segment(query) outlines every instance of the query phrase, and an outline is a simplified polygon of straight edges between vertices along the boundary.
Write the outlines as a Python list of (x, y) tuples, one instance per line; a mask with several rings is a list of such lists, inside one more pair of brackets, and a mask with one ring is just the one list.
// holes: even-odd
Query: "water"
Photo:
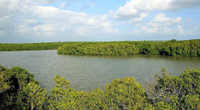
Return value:
[(40, 81), (42, 87), (46, 88), (49, 92), (54, 85), (53, 78), (58, 74), (63, 77), (64, 77), (71, 82), (70, 86), (75, 89), (79, 90), (89, 91), (93, 90), (97, 87), (105, 91), (105, 83), (111, 83), (112, 79), (127, 77), (134, 77), (140, 84), (145, 85), (146, 79), (151, 80), (153, 79), (153, 75), (157, 72), (163, 67), (167, 68), (170, 73), (174, 75), (178, 75), (184, 71), (186, 67), (195, 68), (200, 68), (200, 58), (196, 57), (191, 58), (187, 57), (178, 57), (160, 56), (138, 55), (123, 57), (116, 56), (112, 57), (98, 56), (82, 56), (62, 55), (58, 55), (56, 50), (46, 50), (44, 51), (24, 51), (4, 52), (0, 52), (0, 64), (8, 68), (12, 68), (14, 66), (18, 66), (26, 69), (35, 76), (35, 80)]

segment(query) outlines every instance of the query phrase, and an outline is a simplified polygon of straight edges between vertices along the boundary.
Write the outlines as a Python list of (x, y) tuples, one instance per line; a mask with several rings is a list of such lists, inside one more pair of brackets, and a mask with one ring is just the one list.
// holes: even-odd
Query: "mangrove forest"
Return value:
[(139, 54), (154, 55), (158, 55), (177, 56), (192, 57), (196, 57), (200, 56), (200, 41), (199, 39), (193, 40), (177, 41), (173, 39), (174, 40), (166, 41), (128, 41), (108, 42), (61, 42), (41, 43), (35, 43), (15, 44), (0, 44), (0, 51), (11, 51), (32, 50), (42, 50), (57, 49), (57, 53), (59, 54), (76, 55), (95, 55), (116, 56), (123, 56)]
[(157, 55), (177, 56), (193, 57), (197, 57), (200, 56), (200, 40), (193, 40), (181, 41), (171, 40), (169, 41), (134, 41), (114, 42), (93, 42), (77, 43), (69, 45), (65, 45), (58, 48), (58, 54), (80, 55), (116, 55), (133, 55), (138, 54)]
[(51, 89), (51, 93), (48, 96), (46, 89), (41, 87), (38, 81), (34, 80), (34, 76), (25, 69), (16, 66), (10, 69), (0, 66), (0, 109), (3, 110), (66, 110), (70, 109), (87, 110), (87, 109), (94, 110), (130, 110), (200, 110), (200, 69), (192, 69), (188, 68), (182, 73), (178, 76), (174, 76), (169, 74), (165, 68), (161, 69), (159, 74), (155, 74), (155, 81), (151, 83), (149, 82), (146, 87), (142, 87), (133, 77), (127, 77), (120, 79), (115, 79), (110, 83), (105, 85), (105, 91), (103, 91), (98, 88), (90, 92), (82, 91), (78, 91), (70, 87), (70, 82), (63, 77), (61, 77), (58, 75), (54, 78), (55, 86)]

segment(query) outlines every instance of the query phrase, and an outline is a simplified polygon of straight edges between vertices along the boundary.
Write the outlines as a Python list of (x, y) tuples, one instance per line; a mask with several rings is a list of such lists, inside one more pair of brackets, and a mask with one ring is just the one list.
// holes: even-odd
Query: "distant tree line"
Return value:
[(57, 49), (58, 53), (58, 54), (79, 55), (105, 55), (110, 56), (110, 55), (114, 56), (119, 55), (123, 56), (128, 55), (142, 54), (153, 55), (160, 55), (175, 56), (196, 57), (200, 56), (200, 40), (193, 40), (177, 41), (173, 39), (174, 40), (166, 41), (128, 41), (108, 42), (61, 42), (41, 43), (35, 43), (15, 44), (0, 44), (0, 51), (10, 51), (31, 50), (40, 50)]
[(26, 70), (19, 67), (14, 67), (10, 69), (0, 66), (0, 109), (3, 110), (66, 110), (70, 109), (97, 110), (139, 110), (192, 110), (200, 110), (200, 69), (191, 69), (187, 68), (180, 76), (173, 76), (169, 74), (165, 68), (161, 69), (160, 74), (155, 75), (155, 83), (149, 83), (145, 89), (138, 83), (136, 81), (134, 78), (130, 77), (119, 79), (114, 79), (111, 84), (106, 84), (106, 89), (107, 90), (103, 91), (98, 88), (90, 92), (82, 91), (78, 91), (70, 87), (69, 86), (70, 82), (63, 77), (57, 75), (54, 80), (55, 83), (54, 88), (51, 89), (51, 94), (47, 96), (47, 91), (40, 86), (39, 82), (34, 80), (34, 76)]
[(98, 42), (99, 43), (91, 43), (87, 42), (89, 43), (78, 43), (70, 45), (66, 45), (58, 48), (57, 51), (58, 49), (58, 54), (62, 54), (79, 55), (132, 55), (137, 54), (139, 53), (139, 49), (134, 45), (127, 43), (105, 43), (107, 42), (102, 43)]
[(197, 57), (200, 56), (200, 40), (191, 40), (181, 41), (171, 40), (169, 41), (133, 41), (113, 42), (82, 42), (77, 43), (67, 44), (58, 48), (58, 54), (80, 55), (131, 55), (138, 54), (157, 55), (177, 56), (193, 57)]
[(64, 42), (57, 42), (55, 43), (32, 43), (16, 44), (0, 44), (0, 51), (14, 51), (29, 50), (42, 50), (57, 49), (59, 47), (64, 45), (66, 43)]

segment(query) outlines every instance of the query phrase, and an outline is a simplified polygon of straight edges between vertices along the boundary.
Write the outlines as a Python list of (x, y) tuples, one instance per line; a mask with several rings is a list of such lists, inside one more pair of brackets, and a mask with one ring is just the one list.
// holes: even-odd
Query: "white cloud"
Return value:
[[(179, 25), (179, 30), (176, 29), (178, 24), (180, 24), (181, 20), (181, 17), (171, 18), (166, 16), (165, 14), (160, 13), (156, 15), (153, 20), (150, 21), (146, 26), (142, 26), (141, 29), (142, 30), (134, 30), (133, 33), (132, 31), (133, 35), (149, 34), (166, 34), (164, 35), (174, 34), (178, 32), (179, 32), (180, 35), (180, 33), (184, 34), (183, 30), (180, 29), (182, 29)], [(176, 28), (174, 27), (175, 25), (176, 27)], [(173, 28), (175, 29), (170, 29)]]
[[(106, 33), (116, 33), (117, 30), (113, 29), (113, 25), (111, 25), (108, 21), (104, 20), (98, 16), (93, 16), (82, 13), (73, 12), (69, 10), (61, 10), (57, 8), (49, 6), (37, 6), (33, 12), (35, 19), (41, 19), (39, 20), (45, 23), (43, 24), (39, 24), (35, 26), (32, 28), (30, 27), (29, 29), (37, 32), (44, 33), (54, 32), (53, 34), (51, 33), (50, 35), (56, 35), (58, 31), (64, 33), (72, 34), (74, 36), (90, 36), (95, 34)], [(25, 20), (30, 22), (31, 21), (33, 22), (34, 20)]]
[(38, 26), (37, 30), (35, 31), (38, 31), (41, 32), (39, 31), (44, 32), (50, 32), (55, 31), (54, 27), (52, 25), (44, 24), (46, 25), (42, 25)]
[(161, 13), (160, 13), (159, 14), (155, 16), (154, 21), (157, 22), (168, 22), (172, 19), (166, 17), (166, 15)]
[[(0, 20), (1, 18), (1, 17), (10, 16), (20, 13), (21, 15), (22, 11), (24, 13), (28, 13), (33, 10), (34, 10), (34, 7), (39, 5), (40, 6), (42, 4), (48, 3), (52, 3), (58, 1), (62, 1), (60, 0), (0, 0), (0, 10), (1, 8), (0, 15)], [(65, 2), (71, 3), (72, 2), (77, 0), (65, 0)], [(66, 3), (65, 5), (67, 5)]]
[(0, 6), (1, 10), (0, 13), (0, 17), (10, 16), (18, 13), (21, 12), (26, 11), (31, 9), (28, 7), (31, 7), (31, 2), (27, 0), (0, 0)]
[(189, 29), (183, 28), (182, 26), (178, 25), (174, 26), (168, 27), (161, 27), (157, 28), (159, 27), (144, 26), (140, 29), (142, 30), (133, 30), (132, 33), (134, 36), (151, 35), (149, 34), (158, 35), (165, 36), (167, 35), (172, 36), (176, 35), (177, 36), (187, 35), (191, 36), (192, 35), (196, 35), (200, 34), (200, 31), (198, 27), (196, 27)]
[(166, 17), (166, 15), (161, 13), (160, 13), (156, 15), (155, 18), (151, 21), (150, 21), (149, 25), (152, 27), (163, 27), (169, 25), (177, 24), (181, 22), (182, 18), (181, 20), (181, 17), (173, 18)]
[(135, 16), (138, 14), (138, 10), (131, 6), (130, 2), (128, 0), (124, 7), (119, 7), (119, 9), (115, 12), (111, 12), (111, 13), (114, 17), (116, 19), (127, 19), (125, 18), (129, 17), (127, 18)]
[[(90, 37), (102, 34), (114, 34), (118, 31), (111, 22), (106, 19), (109, 16), (107, 15), (99, 17), (99, 15), (91, 15), (80, 12), (75, 12), (68, 10), (63, 10), (55, 7), (38, 5), (39, 1), (21, 0), (0, 0), (0, 6), (2, 6), (0, 9), (3, 10), (8, 11), (6, 12), (0, 11), (0, 29), (3, 29), (0, 33), (0, 35), (6, 38), (5, 35), (16, 39), (20, 37), (20, 38), (26, 38), (24, 37), (25, 35), (27, 40), (29, 38), (34, 39), (36, 36), (38, 40), (39, 39), (50, 37), (56, 39), (60, 39), (65, 40), (71, 37), (74, 37), (78, 39), (82, 36), (88, 36)], [(46, 3), (48, 3), (53, 2), (55, 1), (46, 1)], [(9, 6), (9, 5), (13, 6), (10, 8), (5, 6)]]
[(110, 26), (111, 25), (107, 22), (103, 23), (102, 26), (106, 28)]
[(45, 38), (50, 36), (54, 36), (55, 35), (57, 30), (56, 29), (56, 28), (51, 25), (47, 24), (43, 24), (45, 25), (40, 25), (32, 27), (30, 27), (23, 25), (19, 25), (17, 31), (15, 31), (19, 34), (23, 34), (22, 35), (26, 34), (30, 34), (31, 33), (35, 35), (35, 37), (41, 37), (39, 38), (44, 37)]
[(106, 14), (102, 15), (101, 20), (106, 20), (108, 16), (109, 15)]
[(147, 27), (143, 26), (142, 29), (143, 32), (145, 33), (149, 33), (153, 34), (157, 32), (158, 28), (156, 27)]
[(136, 17), (139, 17), (141, 13), (145, 13), (156, 10), (159, 11), (175, 11), (180, 10), (185, 8), (200, 7), (200, 0), (129, 0), (131, 1), (126, 1), (126, 4), (124, 6), (120, 6), (116, 12), (111, 11), (111, 13), (115, 19), (128, 19)]
[(157, 28), (150, 28), (146, 31), (148, 31), (148, 33), (157, 33), (155, 32), (159, 29)]
[(177, 26), (178, 30), (178, 34), (183, 35), (191, 35), (200, 34), (200, 29), (199, 31), (198, 27), (191, 28), (186, 30), (187, 29), (183, 29), (181, 26)]
[(86, 23), (88, 25), (94, 25), (95, 23), (95, 22), (94, 18), (89, 19)]
[[(82, 36), (87, 36), (87, 38), (99, 39), (94, 36), (107, 36), (105, 37), (116, 35), (116, 33), (130, 35), (135, 35), (152, 34), (157, 35), (163, 34), (184, 35), (188, 34), (189, 35), (200, 34), (199, 29), (200, 24), (196, 23), (195, 28), (191, 28), (194, 23), (188, 24), (184, 24), (184, 22), (181, 22), (184, 17), (182, 18), (178, 16), (174, 17), (169, 17), (164, 14), (160, 13), (154, 17), (151, 21), (147, 21), (147, 17), (152, 17), (149, 12), (156, 10), (173, 11), (199, 6), (199, 0), (172, 0), (131, 0), (127, 1), (125, 5), (119, 8), (117, 11), (113, 12), (111, 11), (112, 16), (116, 19), (122, 19), (127, 21), (124, 23), (116, 21), (118, 20), (107, 19), (111, 14), (97, 15), (92, 15), (80, 12), (76, 12), (69, 10), (64, 10), (60, 8), (65, 7), (75, 0), (16, 0), (0, 0), (0, 35), (3, 40), (7, 38), (8, 35), (10, 39), (16, 38), (14, 39), (20, 41), (18, 38), (22, 38), (24, 35), (28, 40), (29, 36), (33, 40), (36, 36), (37, 39), (41, 38), (54, 38), (55, 41), (59, 41), (65, 40), (69, 38), (78, 40)], [(94, 6), (94, 1), (90, 0), (86, 5), (81, 8), (84, 9)], [(55, 2), (60, 1), (56, 3), (61, 3), (59, 8), (47, 5), (52, 5), (51, 3)], [(127, 27), (119, 31), (116, 25), (121, 26)], [(134, 28), (133, 32), (127, 31), (131, 28)], [(136, 25), (129, 23), (137, 23)], [(84, 37), (81, 39), (85, 40)]]
[[(34, 0), (34, 2), (39, 3), (45, 4), (52, 3), (59, 1), (63, 1), (61, 0)], [(72, 2), (77, 0), (65, 0), (65, 2)]]
[(78, 19), (80, 17), (87, 16), (86, 14), (81, 12), (80, 13), (69, 11), (71, 10), (61, 10), (57, 8), (50, 6), (45, 6), (47, 7), (43, 6), (37, 6), (34, 12), (34, 14), (36, 17), (45, 18), (61, 18), (63, 19), (69, 17), (74, 17), (72, 18), (76, 17)]
[(139, 18), (134, 18), (129, 20), (128, 22), (131, 23), (140, 22), (149, 15), (148, 11), (147, 13), (141, 13)]

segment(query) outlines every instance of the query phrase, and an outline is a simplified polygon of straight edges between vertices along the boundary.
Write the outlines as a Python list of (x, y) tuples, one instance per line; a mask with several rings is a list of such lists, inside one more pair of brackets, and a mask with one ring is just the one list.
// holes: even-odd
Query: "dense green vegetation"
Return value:
[(89, 43), (78, 43), (70, 45), (66, 45), (58, 48), (58, 52), (59, 54), (63, 54), (80, 55), (132, 55), (137, 54), (139, 53), (139, 49), (135, 47), (135, 46), (131, 44), (118, 42), (118, 43), (105, 42), (99, 43), (101, 42), (96, 43), (92, 43), (88, 42)]
[(81, 55), (130, 55), (139, 54), (156, 55), (160, 55), (177, 56), (196, 57), (200, 56), (200, 40), (191, 40), (181, 41), (171, 40), (169, 41), (134, 41), (114, 42), (83, 42), (75, 43), (68, 45), (68, 44), (58, 48), (58, 54)]
[(65, 45), (63, 44), (67, 44), (64, 42), (58, 42), (54, 43), (34, 43), (18, 44), (1, 44), (0, 42), (0, 51), (13, 51), (28, 50), (44, 50), (53, 49), (57, 49), (59, 47)]
[(131, 109), (148, 110), (160, 110), (164, 109), (169, 110), (200, 110), (200, 69), (191, 69), (187, 68), (180, 76), (173, 76), (168, 73), (165, 68), (161, 69), (160, 74), (155, 75), (155, 83), (149, 83), (145, 89), (138, 83), (137, 83), (135, 79), (130, 77), (128, 78), (117, 79), (113, 80), (111, 84), (106, 85), (105, 89), (107, 90), (103, 91), (98, 88), (90, 92), (78, 91), (69, 87), (70, 82), (64, 78), (57, 75), (54, 80), (55, 84), (51, 91), (51, 95), (47, 96), (47, 91), (40, 86), (39, 82), (34, 80), (34, 76), (24, 69), (18, 67), (14, 67), (10, 69), (0, 66), (0, 110), (38, 110), (43, 109), (52, 110), (85, 109), (116, 110), (127, 110)]
[(30, 50), (41, 50), (56, 49), (59, 51), (56, 53), (60, 54), (79, 55), (132, 55), (137, 54), (158, 55), (179, 56), (192, 57), (196, 57), (200, 56), (200, 40), (191, 40), (181, 41), (171, 40), (169, 41), (129, 41), (109, 42), (65, 42), (45, 43), (40, 43), (20, 44), (0, 44), (0, 51), (9, 51)]

